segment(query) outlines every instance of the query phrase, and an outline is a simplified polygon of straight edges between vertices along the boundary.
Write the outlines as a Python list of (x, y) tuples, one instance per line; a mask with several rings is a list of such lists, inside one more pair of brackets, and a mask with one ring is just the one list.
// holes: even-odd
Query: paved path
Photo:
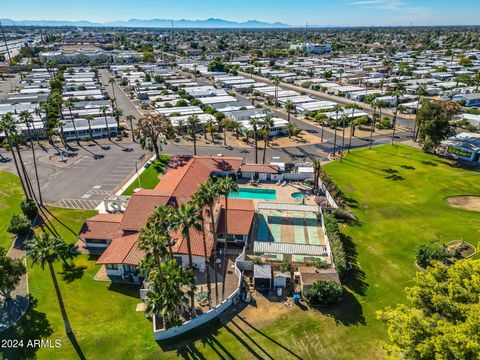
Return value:
[(0, 80), (0, 99), (1, 99), (7, 96), (17, 85), (20, 81), (20, 78), (19, 74), (16, 74), (12, 77), (5, 77), (5, 80)]
[[(0, 333), (10, 327), (23, 317), (28, 309), (29, 303), (28, 278), (28, 274), (24, 274), (21, 278), (19, 283), (15, 290), (10, 294), (10, 298), (4, 299), (0, 298)], [(7, 254), (10, 257), (16, 259), (22, 259), (26, 266), (24, 238), (19, 238), (17, 237), (13, 243)]]
[[(109, 94), (111, 98), (115, 97), (117, 106), (123, 111), (123, 115), (124, 119), (127, 115), (133, 115), (138, 121), (142, 116), (130, 99), (116, 82), (114, 84), (114, 94), (112, 90), (112, 85), (108, 82), (111, 76), (107, 69), (99, 69), (99, 76), (102, 83), (105, 87)], [(130, 126), (130, 125), (127, 121), (127, 125)], [(134, 121), (134, 127), (136, 124)]]

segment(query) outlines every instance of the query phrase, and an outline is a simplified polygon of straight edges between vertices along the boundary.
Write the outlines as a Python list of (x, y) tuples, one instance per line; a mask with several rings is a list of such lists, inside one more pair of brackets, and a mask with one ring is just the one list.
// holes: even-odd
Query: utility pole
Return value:
[(12, 61), (8, 46), (5, 33), (3, 27), (1, 20), (0, 21), (0, 30), (2, 33), (3, 38), (6, 50), (9, 59), (9, 63), (10, 65)]

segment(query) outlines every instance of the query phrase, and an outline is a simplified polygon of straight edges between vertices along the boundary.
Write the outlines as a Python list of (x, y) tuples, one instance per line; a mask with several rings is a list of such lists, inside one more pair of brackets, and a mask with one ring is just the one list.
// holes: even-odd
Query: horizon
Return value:
[[(323, 0), (318, 1), (306, 0), (295, 3), (295, 12), (292, 12), (290, 3), (285, 0), (274, 1), (268, 0), (258, 3), (253, 0), (212, 0), (200, 3), (194, 0), (181, 0), (167, 4), (163, 1), (141, 0), (136, 2), (107, 0), (100, 2), (89, 0), (69, 4), (68, 10), (60, 0), (51, 0), (42, 4), (41, 8), (32, 0), (26, 0), (19, 3), (7, 3), (2, 5), (2, 18), (19, 22), (36, 21), (60, 21), (77, 22), (84, 21), (93, 23), (124, 22), (131, 20), (151, 20), (155, 19), (181, 21), (204, 21), (212, 18), (241, 23), (253, 20), (272, 24), (277, 22), (294, 27), (303, 27), (307, 24), (317, 27), (361, 27), (436, 26), (480, 26), (480, 20), (476, 14), (480, 13), (480, 3), (474, 0), (464, 0), (461, 5), (451, 3), (445, 0), (342, 0), (333, 4)], [(252, 10), (256, 16), (251, 16)]]

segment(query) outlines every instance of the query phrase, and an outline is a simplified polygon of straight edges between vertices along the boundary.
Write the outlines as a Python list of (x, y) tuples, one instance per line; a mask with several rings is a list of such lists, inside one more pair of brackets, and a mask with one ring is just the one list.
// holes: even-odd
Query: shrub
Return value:
[(432, 261), (440, 261), (444, 262), (446, 260), (447, 256), (445, 249), (442, 245), (441, 247), (438, 246), (422, 244), (417, 248), (416, 253), (416, 258), (417, 264), (423, 268), (430, 266)]
[(20, 206), (22, 211), (24, 215), (30, 219), (34, 219), (37, 216), (38, 212), (38, 208), (34, 200), (30, 199), (26, 199), (21, 202)]
[(321, 305), (331, 305), (337, 302), (341, 299), (343, 292), (342, 286), (338, 283), (334, 281), (328, 280), (319, 280), (314, 282), (312, 286), (306, 291), (306, 296), (308, 300), (314, 304)]
[(23, 236), (28, 235), (32, 228), (32, 226), (30, 220), (24, 215), (20, 215), (14, 214), (11, 219), (7, 229), (8, 232), (14, 234), (18, 236)]
[(347, 263), (347, 257), (340, 236), (340, 231), (338, 226), (338, 222), (333, 214), (324, 214), (324, 224), (325, 228), (330, 244), (331, 249), (333, 256), (335, 266), (338, 272), (342, 274), (346, 271)]

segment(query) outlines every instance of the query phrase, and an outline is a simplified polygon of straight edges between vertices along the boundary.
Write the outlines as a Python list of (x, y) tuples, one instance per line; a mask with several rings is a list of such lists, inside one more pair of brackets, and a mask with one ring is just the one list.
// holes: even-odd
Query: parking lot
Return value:
[[(145, 152), (139, 148), (137, 144), (132, 143), (125, 146), (111, 145), (109, 149), (104, 150), (100, 147), (88, 148), (78, 148), (75, 162), (67, 167), (61, 167), (45, 163), (38, 160), (56, 152), (51, 150), (47, 153), (37, 149), (37, 161), (43, 199), (48, 204), (69, 208), (86, 209), (95, 209), (124, 179), (135, 171), (135, 165)], [(32, 181), (34, 180), (33, 158), (30, 151), (24, 150), (22, 155)], [(0, 164), (0, 170), (15, 171), (14, 165), (12, 161)], [(101, 153), (102, 157), (98, 158), (94, 155)], [(5, 157), (9, 157), (8, 153), (2, 152)]]

